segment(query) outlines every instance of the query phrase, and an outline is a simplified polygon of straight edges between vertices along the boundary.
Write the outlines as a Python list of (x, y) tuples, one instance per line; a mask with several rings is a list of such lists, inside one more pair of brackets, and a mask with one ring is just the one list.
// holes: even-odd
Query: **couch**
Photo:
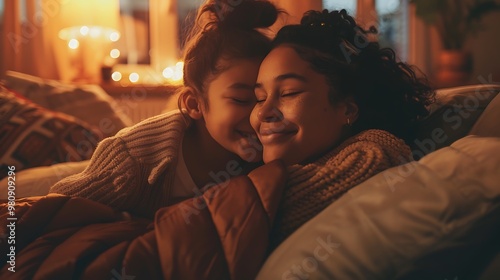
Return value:
[[(498, 128), (500, 116), (500, 85), (486, 84), (438, 90), (438, 101), (431, 106), (431, 115), (422, 122), (418, 129), (418, 137), (412, 145), (413, 156), (418, 160), (385, 171), (354, 188), (303, 226), (272, 252), (259, 274), (258, 279), (491, 279), (500, 272), (493, 270), (500, 266), (499, 243), (494, 237), (500, 233), (500, 217), (498, 211), (500, 204), (500, 133)], [(48, 166), (28, 165), (17, 173), (17, 197), (46, 195), (51, 184), (64, 177), (82, 171), (88, 163), (82, 158), (75, 162), (58, 162)], [(82, 127), (92, 131), (84, 115), (72, 119)], [(0, 183), (0, 199), (5, 199), (7, 183), (4, 178)], [(1, 162), (4, 167), (12, 163)], [(123, 127), (127, 121), (121, 121)]]
[(48, 80), (14, 71), (8, 71), (6, 77), (0, 84), (0, 166), (2, 170), (0, 174), (2, 192), (0, 198), (6, 198), (7, 194), (4, 190), (7, 186), (7, 166), (14, 166), (17, 173), (27, 168), (27, 172), (17, 177), (19, 186), (24, 186), (18, 189), (17, 197), (23, 197), (42, 192), (47, 192), (49, 186), (66, 176), (82, 170), (91, 156), (97, 144), (101, 139), (113, 135), (118, 131), (132, 124), (128, 117), (113, 99), (97, 85), (74, 85), (52, 80)]

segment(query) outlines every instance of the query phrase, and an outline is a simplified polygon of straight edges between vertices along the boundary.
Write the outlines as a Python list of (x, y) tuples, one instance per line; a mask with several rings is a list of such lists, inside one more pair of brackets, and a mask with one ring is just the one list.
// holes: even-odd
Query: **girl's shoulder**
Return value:
[(179, 110), (174, 110), (148, 118), (136, 124), (121, 130), (115, 136), (125, 139), (132, 137), (135, 137), (143, 135), (152, 135), (162, 133), (167, 133), (170, 131), (174, 131), (183, 132), (189, 126), (190, 120)]
[(344, 164), (349, 157), (352, 160), (356, 159), (365, 162), (376, 159), (379, 161), (387, 161), (400, 164), (403, 160), (405, 162), (412, 159), (410, 147), (401, 139), (390, 133), (384, 130), (374, 129), (370, 129), (361, 132), (344, 140), (341, 144), (324, 155), (315, 163), (321, 165), (335, 165)]

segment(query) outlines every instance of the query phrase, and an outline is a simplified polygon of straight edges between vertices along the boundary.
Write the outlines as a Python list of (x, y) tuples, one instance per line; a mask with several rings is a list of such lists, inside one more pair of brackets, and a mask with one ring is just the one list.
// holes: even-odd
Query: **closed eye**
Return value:
[(236, 104), (245, 105), (249, 104), (253, 102), (253, 100), (240, 99), (236, 98), (229, 98), (231, 101), (232, 102)]
[(283, 97), (288, 97), (300, 94), (304, 92), (305, 91), (287, 91), (289, 92), (284, 92), (280, 95)]

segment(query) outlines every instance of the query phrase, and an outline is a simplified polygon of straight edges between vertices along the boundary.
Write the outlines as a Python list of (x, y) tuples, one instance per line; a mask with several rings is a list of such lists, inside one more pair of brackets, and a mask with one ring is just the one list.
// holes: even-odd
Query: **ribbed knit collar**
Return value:
[(151, 166), (148, 177), (148, 184), (154, 184), (167, 168), (174, 168), (177, 161), (179, 151), (180, 143), (188, 126), (190, 125), (191, 121), (188, 117), (186, 117), (178, 110), (174, 110), (146, 120), (151, 124), (157, 122), (164, 123), (165, 129), (164, 135), (165, 141), (161, 146), (162, 150), (161, 155), (163, 157), (159, 163), (155, 166)]
[[(337, 168), (340, 161), (345, 159), (340, 159), (336, 156), (347, 147), (354, 143), (368, 141), (366, 142), (379, 143), (387, 142), (390, 140), (393, 144), (390, 148), (398, 152), (394, 153), (388, 153), (389, 156), (394, 155), (402, 155), (400, 154), (411, 156), (409, 147), (405, 144), (403, 140), (397, 138), (393, 135), (383, 130), (371, 129), (362, 132), (347, 139), (338, 146), (332, 149), (314, 162), (305, 164), (295, 164), (288, 167), (287, 169), (289, 173), (288, 185), (296, 185), (307, 182), (307, 185), (313, 184), (320, 180), (323, 181), (327, 178), (314, 175), (332, 168)], [(390, 158), (391, 162), (397, 162), (401, 160), (401, 158)]]

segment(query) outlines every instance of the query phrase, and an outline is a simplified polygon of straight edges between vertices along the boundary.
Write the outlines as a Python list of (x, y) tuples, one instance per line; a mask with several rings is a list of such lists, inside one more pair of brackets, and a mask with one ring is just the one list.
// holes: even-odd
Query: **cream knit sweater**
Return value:
[(81, 173), (70, 176), (60, 181), (50, 188), (50, 192), (86, 198), (103, 203), (117, 209), (151, 217), (160, 208), (169, 204), (169, 194), (170, 188), (164, 186), (170, 186), (174, 179), (180, 142), (187, 127), (187, 123), (180, 111), (176, 110), (147, 119), (133, 126), (121, 130), (115, 136), (107, 138), (99, 143), (91, 159), (88, 167)]
[(316, 161), (306, 165), (294, 165), (288, 168), (289, 177), (282, 202), (278, 211), (273, 238), (273, 245), (276, 246), (303, 224), (312, 218), (350, 189), (385, 169), (402, 164), (412, 159), (410, 148), (406, 145), (404, 141), (385, 131), (372, 129), (360, 133), (346, 140), (340, 145)]

